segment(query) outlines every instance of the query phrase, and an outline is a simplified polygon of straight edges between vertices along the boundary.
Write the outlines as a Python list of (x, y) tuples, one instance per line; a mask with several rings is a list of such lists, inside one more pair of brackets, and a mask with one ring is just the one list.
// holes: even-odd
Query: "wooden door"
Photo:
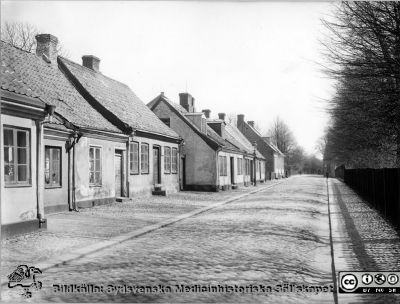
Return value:
[(121, 197), (122, 195), (121, 191), (122, 189), (122, 155), (121, 153), (116, 151), (115, 154), (115, 158), (114, 162), (115, 168), (115, 196), (117, 197)]
[(231, 179), (231, 183), (232, 185), (235, 184), (235, 178), (234, 163), (234, 158), (232, 157), (230, 157), (230, 169)]
[(160, 178), (160, 148), (158, 147), (153, 147), (153, 183), (155, 184), (159, 184), (161, 183)]

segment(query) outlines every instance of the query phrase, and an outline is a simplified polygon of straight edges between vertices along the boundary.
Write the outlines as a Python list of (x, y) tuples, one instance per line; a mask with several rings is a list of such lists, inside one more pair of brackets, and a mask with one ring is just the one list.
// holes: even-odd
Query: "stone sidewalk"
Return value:
[[(334, 261), (336, 276), (341, 271), (400, 271), (400, 238), (394, 227), (389, 224), (376, 210), (372, 208), (364, 201), (350, 188), (342, 182), (336, 179), (329, 179), (328, 184), (330, 212), (331, 218)], [(338, 303), (400, 303), (400, 295), (364, 295), (338, 294)]]
[(279, 181), (271, 181), (264, 184), (260, 184), (256, 187), (242, 187), (232, 191), (210, 192), (181, 192), (164, 197), (160, 196), (153, 196), (137, 197), (122, 203), (116, 202), (108, 205), (98, 206), (91, 208), (80, 209), (80, 212), (65, 212), (47, 215), (48, 229), (19, 236), (1, 241), (1, 283), (6, 282), (6, 275), (12, 272), (19, 264), (36, 265), (45, 265), (48, 261), (71, 252), (80, 251), (84, 248), (93, 247), (105, 242), (136, 231), (145, 231), (147, 227), (153, 227), (159, 223), (164, 223), (187, 214), (209, 207), (216, 203), (221, 203), (273, 185)]

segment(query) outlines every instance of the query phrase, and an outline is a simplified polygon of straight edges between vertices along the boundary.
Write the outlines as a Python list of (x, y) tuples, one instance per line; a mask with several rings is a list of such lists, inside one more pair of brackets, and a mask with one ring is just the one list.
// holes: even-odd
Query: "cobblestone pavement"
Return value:
[(241, 194), (247, 193), (261, 187), (268, 186), (278, 181), (273, 181), (253, 187), (242, 187), (234, 191), (208, 192), (181, 192), (164, 197), (160, 196), (138, 197), (126, 202), (81, 209), (79, 213), (75, 212), (64, 212), (47, 216), (48, 224), (48, 229), (22, 235), (1, 241), (1, 282), (7, 281), (5, 274), (11, 273), (17, 265), (24, 264), (34, 265), (51, 257), (56, 256), (75, 249), (90, 245), (109, 238), (172, 218), (178, 215), (186, 213)]
[[(55, 301), (76, 302), (228, 302), (305, 303), (333, 303), (333, 293), (297, 292), (278, 293), (272, 292), (247, 293), (240, 289), (235, 292), (174, 292), (176, 285), (184, 284), (196, 287), (196, 284), (207, 285), (224, 284), (242, 286), (272, 286), (287, 283), (301, 285), (332, 285), (332, 280), (326, 184), (324, 178), (309, 176), (287, 178), (283, 183), (209, 211), (93, 254), (59, 267), (49, 269), (39, 277), (44, 284), (42, 291), (34, 291), (33, 297), (28, 301), (51, 302)], [(54, 293), (52, 284), (81, 284), (147, 286), (163, 286), (157, 291), (171, 287), (173, 292), (135, 293)], [(17, 290), (9, 289), (3, 295), (3, 300), (13, 301), (21, 298)]]
[[(377, 211), (372, 208), (353, 191), (339, 180), (333, 179), (329, 179), (330, 204), (332, 224), (333, 244), (335, 259), (335, 265), (336, 271), (400, 271), (400, 239), (399, 235), (391, 225), (381, 217)], [(400, 295), (360, 295), (338, 294), (339, 303), (400, 303)]]

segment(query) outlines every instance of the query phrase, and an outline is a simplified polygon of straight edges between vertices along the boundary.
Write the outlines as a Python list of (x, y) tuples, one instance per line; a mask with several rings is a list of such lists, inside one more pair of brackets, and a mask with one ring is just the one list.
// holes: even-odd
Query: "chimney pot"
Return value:
[(39, 34), (35, 36), (35, 38), (37, 42), (36, 53), (37, 56), (42, 57), (47, 61), (49, 61), (53, 64), (57, 64), (57, 55), (58, 57), (57, 50), (58, 39), (57, 37), (50, 34)]
[(224, 113), (218, 113), (219, 120), (220, 118), (221, 120), (225, 121), (225, 118), (226, 114)]
[(91, 69), (96, 72), (99, 72), (99, 69), (100, 59), (92, 55), (86, 55), (82, 56), (82, 64), (83, 66)]
[(205, 114), (205, 115), (207, 119), (211, 117), (210, 116), (211, 110), (209, 109), (205, 109), (201, 111)]

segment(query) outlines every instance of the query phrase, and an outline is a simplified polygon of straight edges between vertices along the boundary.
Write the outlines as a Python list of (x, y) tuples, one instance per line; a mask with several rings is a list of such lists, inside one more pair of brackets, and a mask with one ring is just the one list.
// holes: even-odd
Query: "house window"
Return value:
[(89, 150), (89, 184), (92, 186), (101, 186), (102, 182), (102, 168), (101, 164), (102, 162), (101, 147), (90, 147)]
[(170, 127), (170, 118), (161, 118), (161, 121), (166, 125), (169, 127)]
[(45, 181), (45, 186), (48, 187), (57, 187), (61, 186), (61, 148), (59, 147), (47, 147), (46, 145), (45, 150), (45, 169), (44, 173)]
[(171, 173), (171, 148), (169, 147), (164, 147), (164, 173), (168, 174)]
[(141, 161), (140, 159), (141, 167), (141, 173), (144, 174), (148, 174), (149, 172), (149, 145), (146, 143), (142, 143), (141, 146)]
[(9, 127), (4, 127), (3, 133), (4, 143), (4, 172), (5, 184), (20, 184), (29, 185), (31, 181), (30, 176), (30, 131), (22, 129)]
[(220, 155), (219, 160), (220, 176), (227, 176), (227, 160), (226, 156), (221, 156)]
[(172, 148), (172, 155), (171, 170), (173, 174), (177, 174), (177, 156), (178, 152), (177, 148)]
[(138, 142), (131, 142), (130, 145), (130, 173), (133, 174), (139, 174), (139, 146)]
[(237, 160), (237, 164), (238, 170), (237, 168), (238, 175), (243, 175), (243, 160), (242, 158), (238, 158)]

